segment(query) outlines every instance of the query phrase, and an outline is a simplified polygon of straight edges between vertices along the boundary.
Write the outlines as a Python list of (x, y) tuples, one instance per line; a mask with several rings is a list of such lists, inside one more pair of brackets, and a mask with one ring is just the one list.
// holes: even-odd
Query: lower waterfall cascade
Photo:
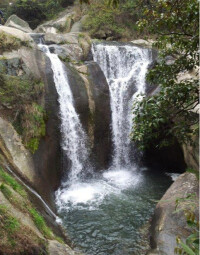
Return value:
[(93, 173), (89, 160), (89, 152), (87, 135), (82, 126), (74, 105), (73, 95), (71, 91), (66, 71), (62, 62), (56, 54), (50, 52), (49, 47), (41, 44), (39, 46), (46, 54), (50, 60), (55, 84), (59, 98), (61, 123), (62, 145), (63, 151), (70, 162), (69, 175), (63, 179), (61, 186), (56, 192), (56, 203), (59, 215), (70, 236), (78, 250), (82, 251), (87, 255), (106, 255), (110, 254), (117, 255), (129, 255), (138, 254), (142, 255), (148, 243), (141, 234), (140, 228), (147, 223), (153, 211), (155, 204), (152, 200), (160, 199), (162, 195), (171, 182), (170, 177), (162, 178), (162, 174), (152, 174), (145, 168), (138, 168), (134, 158), (135, 147), (130, 143), (130, 137), (132, 118), (132, 106), (134, 101), (141, 95), (145, 93), (145, 76), (149, 65), (152, 61), (152, 57), (151, 50), (140, 48), (130, 44), (100, 43), (92, 45), (92, 52), (94, 60), (101, 68), (107, 80), (109, 87), (111, 100), (112, 122), (111, 124), (113, 145), (112, 162), (109, 169), (105, 169), (103, 173), (93, 174), (93, 178), (88, 179), (84, 177), (87, 172)]

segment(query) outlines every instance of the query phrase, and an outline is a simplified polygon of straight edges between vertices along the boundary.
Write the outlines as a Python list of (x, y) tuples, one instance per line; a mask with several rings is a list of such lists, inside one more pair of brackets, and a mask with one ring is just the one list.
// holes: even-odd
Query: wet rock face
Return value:
[(46, 133), (45, 137), (41, 139), (38, 150), (36, 152), (33, 156), (35, 166), (38, 179), (37, 178), (38, 188), (41, 195), (52, 205), (54, 205), (54, 191), (59, 187), (61, 179), (62, 174), (61, 167), (62, 157), (61, 153), (60, 140), (60, 133), (59, 105), (57, 101), (58, 97), (56, 89), (54, 84), (53, 75), (50, 62), (48, 58), (46, 58), (44, 63), (41, 58), (43, 56), (38, 56), (37, 59), (38, 66), (40, 70), (40, 74), (45, 84), (45, 90), (44, 101), (45, 109), (47, 114), (46, 129)]
[(106, 169), (109, 165), (111, 155), (112, 147), (111, 129), (110, 127), (111, 119), (110, 98), (109, 87), (107, 83), (106, 79), (103, 73), (98, 64), (94, 62), (87, 63), (88, 74), (88, 78), (92, 95), (94, 102), (95, 108), (90, 120), (92, 122), (94, 129), (94, 146), (93, 150), (95, 161), (97, 164), (97, 169)]
[(184, 214), (184, 210), (188, 208), (188, 203), (181, 202), (177, 212), (175, 212), (176, 206), (176, 202), (177, 198), (184, 198), (191, 194), (196, 194), (196, 198), (191, 202), (196, 204), (196, 214), (198, 219), (198, 199), (199, 195), (198, 186), (198, 181), (195, 175), (190, 173), (185, 173), (178, 177), (178, 178), (167, 191), (160, 201), (157, 205), (154, 214), (152, 222), (151, 231), (151, 245), (154, 250), (160, 255), (174, 255), (174, 248), (177, 246), (176, 241), (176, 237), (179, 236), (183, 241), (191, 234), (192, 230), (187, 226), (186, 219)]

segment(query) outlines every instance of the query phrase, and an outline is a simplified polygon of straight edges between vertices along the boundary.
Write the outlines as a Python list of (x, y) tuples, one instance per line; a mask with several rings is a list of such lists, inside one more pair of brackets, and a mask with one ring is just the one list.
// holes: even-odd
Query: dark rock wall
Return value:
[(95, 111), (93, 114), (92, 119), (94, 127), (94, 146), (93, 151), (94, 155), (94, 159), (97, 165), (96, 166), (97, 169), (106, 169), (109, 165), (112, 149), (111, 126), (111, 118), (110, 99), (109, 88), (105, 77), (98, 64), (92, 62), (87, 65), (88, 69), (88, 76), (90, 87), (92, 92), (93, 98), (95, 105)]
[(38, 65), (41, 72), (41, 77), (43, 78), (45, 85), (45, 92), (44, 99), (45, 109), (47, 113), (46, 129), (46, 133), (45, 137), (41, 139), (39, 147), (37, 151), (33, 156), (34, 161), (37, 174), (38, 178), (37, 183), (39, 193), (52, 205), (55, 203), (53, 201), (54, 197), (54, 191), (59, 187), (62, 175), (62, 170), (61, 166), (62, 160), (62, 156), (60, 144), (61, 139), (60, 134), (59, 104), (57, 101), (58, 97), (56, 89), (54, 83), (53, 79), (53, 75), (50, 62), (48, 58), (46, 58), (45, 65), (44, 67), (40, 57), (38, 53), (37, 59)]

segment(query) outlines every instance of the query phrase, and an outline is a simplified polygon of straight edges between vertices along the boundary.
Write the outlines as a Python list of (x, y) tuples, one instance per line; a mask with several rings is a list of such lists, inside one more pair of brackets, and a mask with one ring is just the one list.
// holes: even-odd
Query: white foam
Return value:
[(140, 179), (140, 175), (134, 173), (127, 170), (111, 170), (103, 173), (103, 179), (96, 180), (92, 180), (89, 182), (80, 182), (74, 183), (70, 186), (65, 189), (63, 188), (58, 190), (56, 196), (56, 203), (60, 211), (63, 209), (68, 210), (76, 208), (81, 209), (94, 210), (98, 208), (100, 204), (104, 201), (105, 198), (109, 198), (110, 195), (115, 195), (119, 196), (123, 190), (127, 189), (128, 187), (136, 185)]
[(127, 170), (112, 170), (104, 173), (103, 176), (107, 181), (110, 184), (116, 186), (122, 190), (134, 185), (136, 185), (139, 181), (140, 177), (138, 173), (133, 173)]
[(181, 175), (178, 173), (166, 173), (167, 176), (171, 177), (172, 181), (176, 181), (176, 179)]

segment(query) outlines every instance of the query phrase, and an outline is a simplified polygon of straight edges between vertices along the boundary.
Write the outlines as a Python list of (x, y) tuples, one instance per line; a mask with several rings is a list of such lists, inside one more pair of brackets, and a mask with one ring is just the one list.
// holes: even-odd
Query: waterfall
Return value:
[(112, 168), (120, 169), (121, 168), (129, 168), (134, 165), (133, 156), (134, 149), (131, 145), (130, 136), (132, 124), (132, 111), (133, 101), (136, 100), (137, 96), (145, 93), (145, 77), (148, 66), (151, 62), (152, 59), (150, 50), (141, 48), (131, 45), (116, 44), (116, 45), (98, 43), (92, 45), (92, 50), (94, 61), (98, 63), (105, 75), (109, 86), (111, 99), (112, 123), (112, 135), (114, 148), (112, 164)]
[(54, 80), (57, 92), (59, 97), (58, 99), (60, 106), (61, 129), (62, 139), (62, 149), (69, 159), (71, 165), (68, 180), (70, 183), (74, 183), (78, 181), (84, 173), (82, 172), (86, 166), (89, 154), (87, 148), (87, 138), (85, 133), (83, 129), (78, 115), (75, 110), (73, 96), (70, 87), (68, 79), (67, 74), (61, 61), (57, 55), (50, 52), (48, 46), (42, 45), (38, 45), (47, 55), (51, 62), (51, 66), (53, 73)]

